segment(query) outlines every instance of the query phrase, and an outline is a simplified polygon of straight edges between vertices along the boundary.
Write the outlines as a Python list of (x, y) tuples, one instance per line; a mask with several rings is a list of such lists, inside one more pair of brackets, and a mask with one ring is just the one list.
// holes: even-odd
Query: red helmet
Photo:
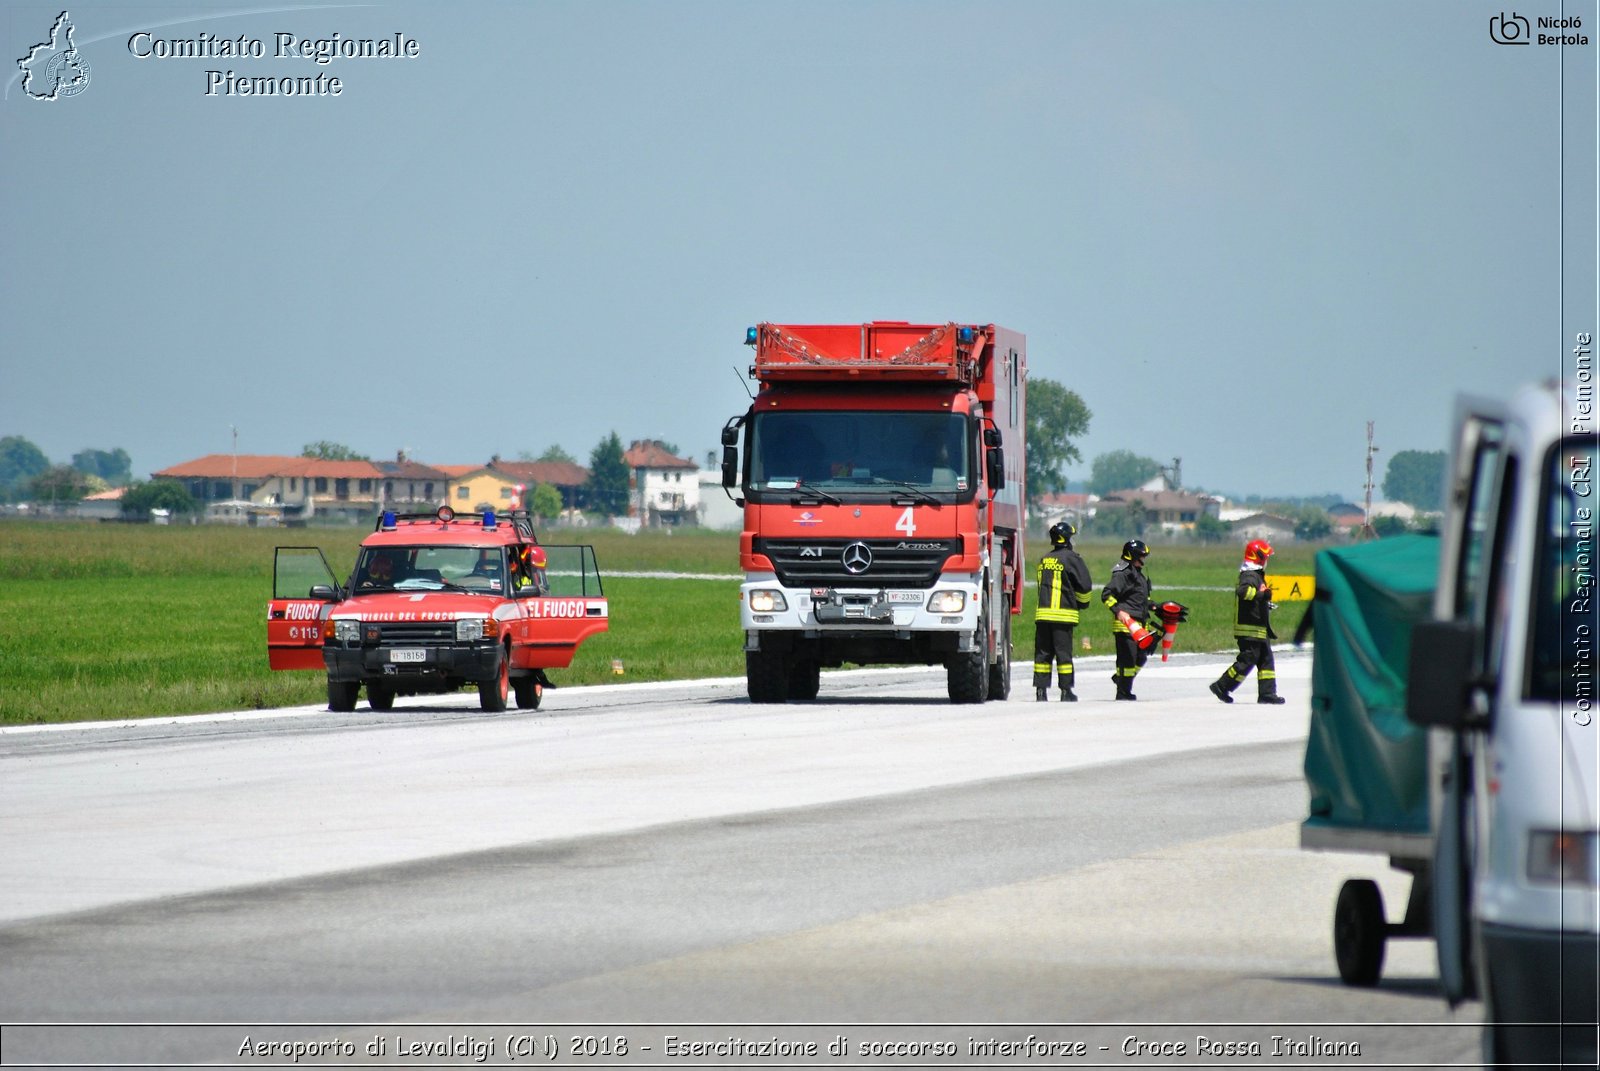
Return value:
[(1268, 558), (1275, 552), (1265, 539), (1250, 540), (1246, 545), (1244, 553), (1244, 562), (1266, 566)]
[(547, 562), (545, 551), (541, 546), (523, 546), (522, 557), (531, 568), (540, 569), (546, 568)]

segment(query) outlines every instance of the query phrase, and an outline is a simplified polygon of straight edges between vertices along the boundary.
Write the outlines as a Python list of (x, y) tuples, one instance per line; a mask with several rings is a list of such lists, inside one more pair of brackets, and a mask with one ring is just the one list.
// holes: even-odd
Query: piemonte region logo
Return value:
[(91, 75), (90, 65), (78, 52), (73, 42), (74, 27), (68, 11), (62, 10), (51, 29), (49, 39), (32, 47), (17, 63), (23, 74), (21, 86), (26, 95), (34, 100), (49, 101), (75, 96), (88, 87)]

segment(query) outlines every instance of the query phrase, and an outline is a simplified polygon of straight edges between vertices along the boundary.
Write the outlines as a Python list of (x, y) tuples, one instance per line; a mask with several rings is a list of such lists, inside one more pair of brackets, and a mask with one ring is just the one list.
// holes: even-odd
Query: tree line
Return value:
[[(129, 454), (123, 449), (82, 449), (66, 464), (54, 464), (28, 439), (14, 435), (0, 438), (0, 502), (30, 501), (70, 504), (106, 487), (127, 486), (121, 502), (127, 512), (144, 515), (151, 507), (190, 513), (199, 507), (182, 484), (171, 480), (134, 481)], [(1083, 462), (1077, 443), (1089, 430), (1093, 413), (1077, 393), (1046, 377), (1030, 379), (1027, 406), (1026, 486), (1030, 500), (1068, 490), (1067, 466)], [(1443, 451), (1404, 450), (1390, 456), (1382, 488), (1384, 497), (1428, 512), (1442, 507), (1446, 459)], [(619, 436), (614, 430), (599, 441), (588, 456), (589, 476), (579, 494), (579, 507), (612, 516), (627, 512), (630, 473)], [(1140, 486), (1164, 470), (1158, 460), (1121, 448), (1094, 457), (1085, 489), (1096, 495)], [(1262, 503), (1295, 521), (1307, 538), (1319, 538), (1332, 530), (1324, 508), (1312, 501)], [(372, 460), (345, 444), (320, 439), (304, 445), (300, 456), (329, 460)], [(528, 490), (527, 507), (538, 516), (553, 516), (561, 511), (560, 495), (553, 487), (536, 486)], [(557, 444), (535, 457), (523, 452), (519, 460), (576, 463), (576, 459)], [(1213, 518), (1200, 518), (1196, 535), (1225, 537), (1227, 526)], [(1108, 510), (1105, 525), (1117, 526), (1117, 510)], [(674, 444), (660, 443), (670, 454), (680, 453)], [(1220, 525), (1222, 533), (1208, 530)]]

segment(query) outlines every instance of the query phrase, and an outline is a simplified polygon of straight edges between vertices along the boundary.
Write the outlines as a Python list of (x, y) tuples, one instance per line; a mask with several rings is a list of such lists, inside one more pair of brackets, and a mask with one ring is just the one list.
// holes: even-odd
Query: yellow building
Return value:
[(516, 495), (517, 481), (503, 473), (486, 465), (438, 465), (434, 467), (448, 476), (450, 481), (448, 504), (459, 513), (474, 513), (489, 510), (503, 511), (513, 508), (513, 499)]

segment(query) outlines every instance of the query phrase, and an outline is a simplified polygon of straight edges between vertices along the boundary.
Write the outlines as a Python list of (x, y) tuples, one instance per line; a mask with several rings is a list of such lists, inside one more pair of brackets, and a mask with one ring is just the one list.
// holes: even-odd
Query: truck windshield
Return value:
[(904, 494), (905, 490), (959, 496), (973, 489), (967, 417), (944, 412), (891, 412), (865, 410), (859, 411), (798, 411), (757, 413), (753, 420), (749, 453), (749, 491), (784, 493), (811, 488), (835, 494)]
[(1597, 444), (1592, 440), (1568, 440), (1550, 452), (1540, 501), (1545, 505), (1539, 549), (1535, 559), (1537, 573), (1532, 593), (1534, 625), (1526, 692), (1529, 699), (1572, 702), (1594, 699), (1592, 688), (1596, 635), (1594, 531), (1594, 478)]
[(504, 547), (452, 546), (387, 546), (362, 548), (354, 576), (354, 593), (361, 594), (393, 590), (406, 591), (456, 589), (500, 594), (505, 590), (506, 565)]

